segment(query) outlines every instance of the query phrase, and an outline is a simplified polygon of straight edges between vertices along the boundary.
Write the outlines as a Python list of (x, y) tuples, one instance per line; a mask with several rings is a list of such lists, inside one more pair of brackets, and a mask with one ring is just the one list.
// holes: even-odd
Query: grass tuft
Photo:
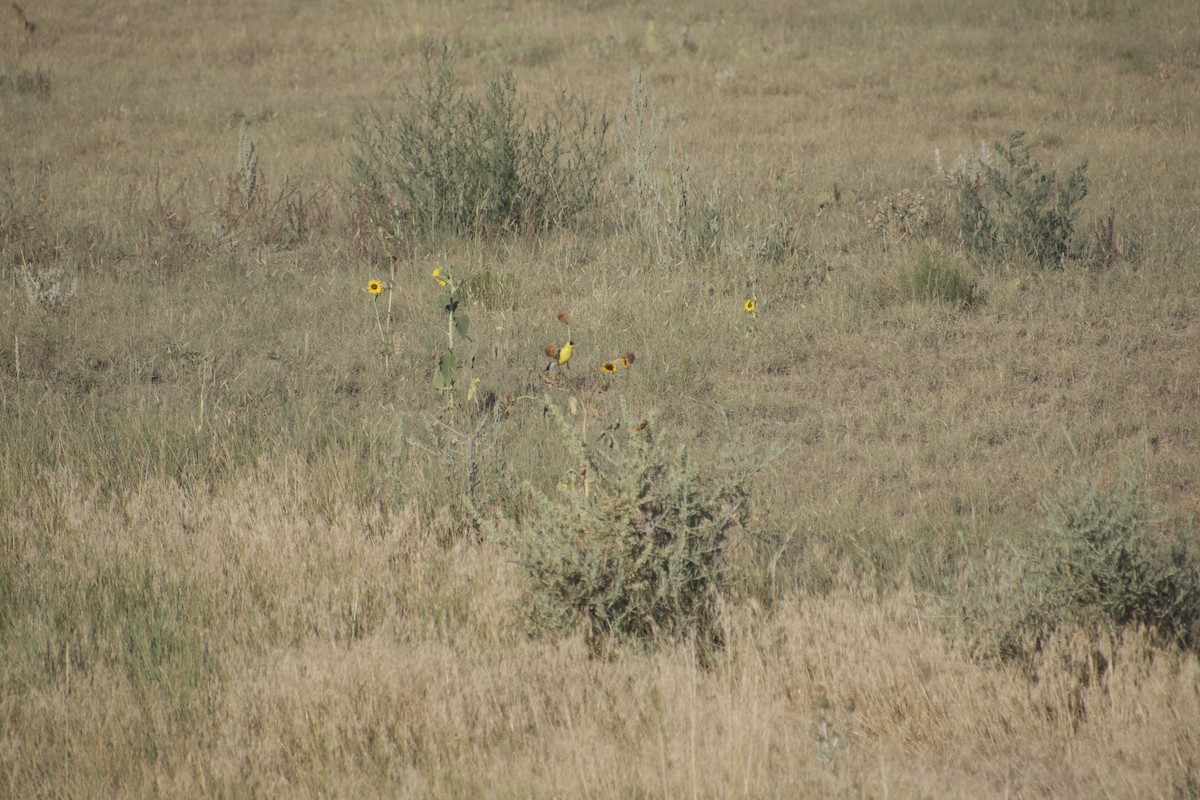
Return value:
[(981, 296), (974, 282), (966, 278), (961, 267), (953, 262), (949, 257), (925, 246), (919, 250), (911, 270), (904, 277), (904, 290), (908, 299), (933, 303), (943, 303), (955, 309), (966, 309), (980, 301)]

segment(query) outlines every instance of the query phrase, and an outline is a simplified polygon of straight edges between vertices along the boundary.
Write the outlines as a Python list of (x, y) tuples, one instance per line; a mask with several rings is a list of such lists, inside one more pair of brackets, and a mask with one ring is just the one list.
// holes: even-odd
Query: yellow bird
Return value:
[(566, 365), (572, 355), (574, 345), (572, 341), (568, 341), (562, 348), (558, 350), (556, 361), (552, 360), (546, 367), (547, 372), (556, 365), (561, 366)]

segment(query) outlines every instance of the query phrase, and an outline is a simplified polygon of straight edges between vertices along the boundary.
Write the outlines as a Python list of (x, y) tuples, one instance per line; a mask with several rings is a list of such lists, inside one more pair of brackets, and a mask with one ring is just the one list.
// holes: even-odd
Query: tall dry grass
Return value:
[[(1084, 796), (1191, 797), (1200, 789), (1200, 672), (1195, 655), (1162, 647), (1144, 630), (1100, 639), (1066, 630), (1023, 666), (972, 660), (953, 605), (965, 571), (1046, 534), (1040, 498), (1078, 463), (1107, 475), (1138, 462), (1168, 532), (1193, 532), (1199, 510), (1196, 185), (1195, 92), (1199, 61), (1189, 4), (1004, 3), (665, 5), (511, 3), (506, 6), (344, 3), (335, 6), (22, 3), (35, 27), (0, 23), (0, 277), (0, 787), (0, 796)], [(508, 552), (468, 535), (461, 494), (474, 475), (481, 505), (521, 514), (523, 481), (551, 492), (571, 466), (541, 408), (545, 391), (593, 438), (618, 419), (620, 400), (647, 412), (697, 460), (773, 457), (751, 486), (754, 514), (731, 557), (738, 581), (725, 599), (723, 651), (703, 664), (686, 646), (592, 658), (582, 638), (530, 639), (521, 625), (522, 572)], [(508, 66), (530, 108), (545, 108), (564, 87), (618, 115), (640, 71), (665, 123), (649, 186), (669, 186), (685, 155), (697, 214), (719, 178), (714, 247), (689, 251), (631, 222), (619, 158), (612, 173), (614, 200), (572, 231), (417, 242), (369, 226), (346, 176), (354, 112), (392, 103), (418, 65), (425, 35), (452, 42), (468, 89)], [(1112, 214), (1118, 256), (1105, 268), (970, 265), (946, 231), (949, 203), (933, 163), (1027, 129), (1047, 167), (1089, 162), (1083, 228)], [(446, 330), (431, 269), (491, 277), (464, 305), (480, 354), (471, 374), (498, 409), (468, 455), (432, 382), (435, 337)], [(910, 288), (922, 258), (959, 270), (981, 293), (970, 309), (925, 300)], [(253, 213), (234, 204), (242, 123), (262, 169)], [(541, 347), (562, 337), (565, 308), (577, 346), (571, 369), (545, 383)], [(367, 279), (392, 284), (386, 362)], [(637, 363), (611, 378), (598, 365), (630, 348)], [(880, 231), (878, 212), (903, 207), (914, 217)], [(31, 293), (26, 275), (58, 290)]]
[[(751, 601), (726, 609), (726, 647), (709, 668), (699, 665), (687, 647), (597, 661), (578, 637), (556, 642), (527, 639), (518, 628), (518, 574), (502, 552), (485, 545), (437, 546), (414, 518), (399, 512), (386, 521), (348, 503), (329, 519), (304, 507), (319, 472), (285, 461), (205, 497), (168, 483), (147, 483), (126, 494), (119, 508), (79, 485), (65, 469), (45, 480), (59, 522), (51, 528), (18, 514), (5, 520), (20, 542), (12, 568), (41, 576), (39, 607), (77, 614), (24, 618), (8, 629), (3, 768), (11, 795), (307, 796), (460, 795), (516, 796), (711, 795), (776, 796), (1155, 795), (1186, 793), (1197, 750), (1200, 672), (1196, 659), (1152, 652), (1137, 635), (1092, 651), (1066, 638), (1047, 652), (1037, 681), (1018, 671), (973, 663), (945, 640), (911, 590), (886, 595), (848, 584), (826, 595), (782, 597), (770, 611)], [(1101, 680), (1100, 656), (1114, 666)], [(15, 647), (27, 635), (40, 646)]]

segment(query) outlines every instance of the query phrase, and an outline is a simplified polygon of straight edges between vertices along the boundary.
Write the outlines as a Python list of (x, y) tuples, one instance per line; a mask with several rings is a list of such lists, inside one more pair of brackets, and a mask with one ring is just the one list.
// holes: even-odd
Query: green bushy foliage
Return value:
[(1086, 161), (1078, 165), (1061, 182), (1055, 172), (1043, 170), (1034, 158), (1025, 131), (1016, 131), (1004, 142), (996, 142), (992, 153), (984, 147), (975, 161), (960, 168), (942, 172), (942, 177), (955, 192), (954, 205), (959, 236), (969, 256), (985, 261), (1019, 259), (1043, 268), (1061, 266), (1077, 247), (1075, 228), (1079, 203), (1087, 196)]
[(969, 603), (968, 618), (976, 633), (976, 652), (1017, 660), (1030, 659), (1057, 630), (1075, 628), (1091, 634), (1115, 634), (1128, 627), (1145, 628), (1160, 644), (1200, 648), (1200, 570), (1187, 545), (1187, 537), (1169, 535), (1157, 519), (1139, 481), (1128, 479), (1112, 489), (1103, 489), (1082, 475), (1043, 500), (1047, 523), (1034, 545), (1024, 551), (1011, 553), (991, 570), (991, 586), (972, 586), (970, 592), (984, 591)]
[(349, 159), (355, 186), (375, 225), (395, 236), (424, 238), (444, 234), (480, 234), (508, 230), (543, 230), (572, 224), (581, 214), (597, 205), (601, 180), (609, 159), (606, 139), (609, 123), (604, 115), (596, 116), (587, 104), (563, 92), (552, 110), (528, 125), (526, 111), (519, 105), (515, 79), (508, 71), (488, 81), (482, 99), (470, 97), (461, 90), (447, 47), (426, 47), (420, 85), (403, 93), (404, 110), (388, 116), (376, 109), (355, 117), (354, 151)]
[(535, 490), (533, 512), (519, 521), (507, 520), (497, 536), (519, 557), (529, 579), (528, 620), (532, 631), (564, 632), (582, 626), (594, 650), (612, 641), (648, 644), (658, 639), (692, 639), (705, 648), (718, 644), (716, 600), (727, 579), (725, 556), (730, 531), (747, 520), (748, 495), (742, 479), (723, 479), (704, 475), (682, 449), (672, 451), (655, 438), (651, 422), (635, 422), (624, 409), (622, 422), (606, 430), (595, 445), (587, 443), (552, 402), (546, 404), (577, 467), (550, 497)]

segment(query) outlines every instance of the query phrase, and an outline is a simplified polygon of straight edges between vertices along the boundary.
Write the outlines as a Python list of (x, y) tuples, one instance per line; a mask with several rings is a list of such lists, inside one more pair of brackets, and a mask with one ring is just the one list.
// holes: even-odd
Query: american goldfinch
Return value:
[(556, 360), (552, 360), (546, 367), (546, 372), (555, 366), (563, 366), (569, 361), (572, 355), (574, 346), (572, 341), (568, 341), (558, 352)]

